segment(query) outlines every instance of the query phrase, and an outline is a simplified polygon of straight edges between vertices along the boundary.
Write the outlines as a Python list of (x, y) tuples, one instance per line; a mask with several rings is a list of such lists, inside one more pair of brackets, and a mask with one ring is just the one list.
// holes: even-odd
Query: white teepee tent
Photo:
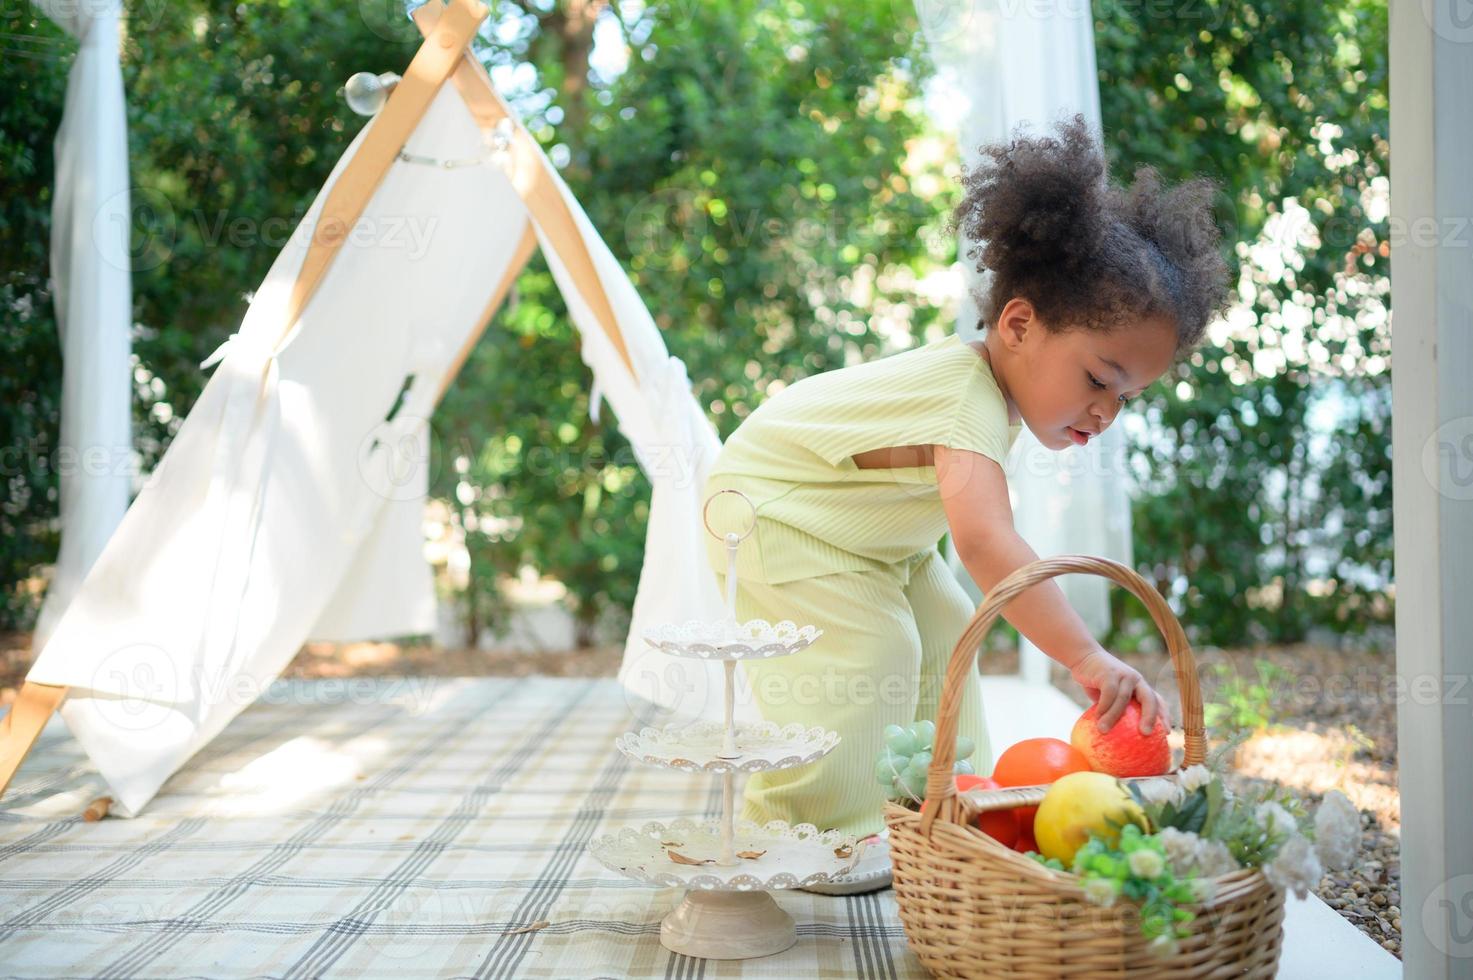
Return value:
[[(640, 630), (656, 621), (719, 614), (723, 606), (697, 534), (704, 473), (719, 444), (678, 359), (671, 356), (634, 288), (534, 140), (511, 115), (467, 46), (488, 11), (476, 0), (431, 1), (413, 14), (427, 38), (380, 112), (355, 138), (259, 288), (236, 335), (208, 362), (221, 361), (168, 451), (96, 562), (34, 665), (10, 714), (0, 724), (0, 792), (56, 709), (114, 791), (114, 813), (135, 816), (173, 773), (255, 699), (308, 639), (345, 639), (430, 631), (434, 605), (420, 526), (430, 459), (428, 417), (536, 245), (541, 246), (581, 335), (580, 351), (653, 484), (645, 569), (631, 629), (631, 648), (641, 647)], [(625, 655), (631, 711), (665, 707), (672, 719), (716, 716), (722, 709), (720, 663), (670, 670), (673, 657)]]

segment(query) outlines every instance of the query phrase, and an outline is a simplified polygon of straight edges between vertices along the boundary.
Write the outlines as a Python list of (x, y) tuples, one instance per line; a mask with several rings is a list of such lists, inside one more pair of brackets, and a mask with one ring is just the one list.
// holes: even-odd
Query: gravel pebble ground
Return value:
[[(1262, 681), (1257, 662), (1266, 660), (1284, 673), (1270, 678), (1262, 699), (1270, 724), (1260, 727), (1239, 749), (1232, 767), (1234, 788), (1243, 790), (1257, 783), (1273, 783), (1298, 793), (1312, 813), (1328, 789), (1341, 789), (1360, 811), (1363, 830), (1360, 854), (1351, 869), (1326, 874), (1314, 890), (1319, 897), (1400, 959), (1400, 804), (1397, 783), (1396, 704), (1393, 654), (1297, 646), (1258, 649), (1194, 651), (1204, 704), (1230, 702), (1232, 692)], [(623, 653), (619, 646), (564, 652), (448, 650), (383, 643), (307, 644), (283, 674), (288, 677), (413, 676), (615, 676)], [(29, 637), (23, 634), (0, 635), (0, 707), (9, 703), (29, 664)], [(1120, 657), (1140, 671), (1171, 705), (1173, 725), (1182, 723), (1174, 674), (1162, 653), (1128, 653)], [(1018, 669), (1015, 651), (988, 651), (981, 660), (983, 673), (1010, 673)], [(1052, 680), (1082, 708), (1090, 703), (1086, 693), (1056, 664)], [(1209, 724), (1209, 749), (1220, 741)], [(1172, 741), (1180, 748), (1179, 730)]]

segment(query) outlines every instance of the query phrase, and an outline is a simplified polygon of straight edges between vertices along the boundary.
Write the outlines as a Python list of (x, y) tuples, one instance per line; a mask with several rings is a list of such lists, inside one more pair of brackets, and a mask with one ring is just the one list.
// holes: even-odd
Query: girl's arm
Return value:
[[(1107, 731), (1119, 718), (1133, 697), (1141, 703), (1141, 733), (1149, 733), (1159, 712), (1163, 719), (1170, 719), (1164, 700), (1137, 671), (1102, 649), (1052, 579), (1029, 588), (1010, 601), (1001, 612), (1010, 624), (1053, 659), (1062, 664), (1100, 706), (1099, 730)], [(978, 453), (935, 445), (934, 454), (938, 486), (956, 551), (977, 585), (987, 594), (1006, 575), (1039, 557), (1015, 531), (1005, 475), (997, 462)]]

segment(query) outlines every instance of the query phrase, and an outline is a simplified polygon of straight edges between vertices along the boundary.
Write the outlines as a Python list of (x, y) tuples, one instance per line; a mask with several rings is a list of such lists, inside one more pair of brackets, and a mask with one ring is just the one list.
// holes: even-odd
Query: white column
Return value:
[(1402, 883), (1403, 963), (1406, 976), (1430, 979), (1473, 976), (1473, 710), (1468, 682), (1473, 670), (1473, 405), (1473, 171), (1473, 127), (1468, 100), (1473, 88), (1473, 21), (1457, 15), (1456, 3), (1392, 3), (1390, 12), (1391, 208), (1393, 307), (1393, 417), (1396, 583), (1396, 669), (1402, 805)]

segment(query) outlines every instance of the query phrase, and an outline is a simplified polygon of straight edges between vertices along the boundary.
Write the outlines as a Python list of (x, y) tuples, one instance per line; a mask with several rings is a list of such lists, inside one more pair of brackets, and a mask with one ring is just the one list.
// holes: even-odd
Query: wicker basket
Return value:
[[(1281, 949), (1284, 896), (1258, 869), (1244, 869), (1213, 878), (1217, 890), (1211, 901), (1186, 907), (1196, 912), (1191, 935), (1179, 940), (1177, 952), (1167, 955), (1149, 951), (1140, 932), (1137, 905), (1123, 898), (1106, 908), (1087, 902), (1075, 875), (1052, 870), (996, 841), (974, 825), (978, 812), (1041, 803), (1046, 786), (968, 792), (966, 802), (956, 796), (953, 770), (958, 704), (964, 679), (973, 668), (981, 640), (1010, 600), (1038, 582), (1066, 573), (1097, 573), (1129, 589), (1145, 603), (1170, 652), (1181, 695), (1185, 734), (1185, 766), (1204, 761), (1205, 738), (1195, 662), (1179, 622), (1154, 588), (1124, 564), (1075, 554), (1039, 560), (1019, 568), (995, 586), (970, 621), (950, 659), (936, 727), (935, 750), (928, 775), (925, 814), (889, 802), (885, 806), (896, 898), (909, 945), (933, 976), (949, 978), (1179, 978), (1274, 977)], [(1165, 778), (1179, 779), (1180, 767)]]

